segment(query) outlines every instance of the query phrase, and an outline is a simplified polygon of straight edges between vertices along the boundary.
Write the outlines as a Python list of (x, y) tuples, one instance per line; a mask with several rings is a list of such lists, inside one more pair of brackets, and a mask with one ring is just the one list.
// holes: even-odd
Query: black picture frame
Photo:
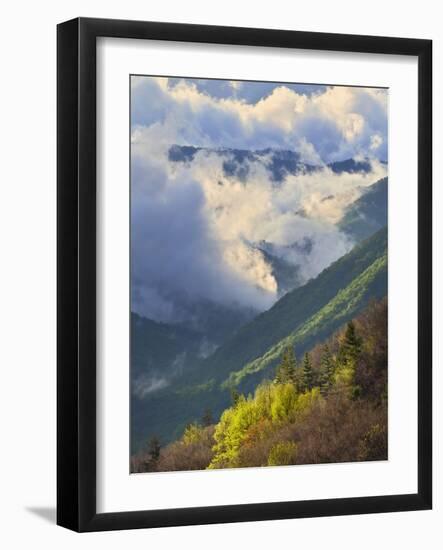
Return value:
[[(432, 44), (430, 40), (335, 34), (151, 22), (79, 18), (57, 25), (57, 59), (57, 232), (57, 317), (57, 524), (78, 532), (295, 518), (402, 511), (425, 510), (432, 507), (432, 210)], [(96, 41), (98, 37), (128, 38), (233, 45), (259, 46), (329, 51), (408, 55), (418, 58), (418, 373), (418, 490), (416, 494), (235, 505), (112, 513), (97, 513), (96, 508), (96, 233)]]

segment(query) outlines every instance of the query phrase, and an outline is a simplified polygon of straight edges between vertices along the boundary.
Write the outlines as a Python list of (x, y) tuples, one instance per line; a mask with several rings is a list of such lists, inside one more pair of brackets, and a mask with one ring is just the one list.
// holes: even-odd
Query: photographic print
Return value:
[(133, 473), (200, 470), (388, 460), (387, 410), (388, 406), (387, 313), (388, 89), (325, 84), (268, 82), (134, 75), (130, 77), (131, 248), (130, 375), (131, 438), (129, 470)]

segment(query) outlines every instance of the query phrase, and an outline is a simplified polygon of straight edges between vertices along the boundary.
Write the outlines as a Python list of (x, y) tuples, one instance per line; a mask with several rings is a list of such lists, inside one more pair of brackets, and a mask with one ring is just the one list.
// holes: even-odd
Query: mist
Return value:
[[(386, 175), (386, 165), (382, 162), (386, 146), (384, 119), (384, 97), (371, 92), (366, 94), (351, 89), (319, 88), (304, 94), (299, 90), (276, 86), (265, 90), (267, 95), (250, 104), (243, 98), (227, 97), (226, 85), (221, 97), (211, 97), (204, 87), (180, 80), (169, 86), (167, 80), (140, 77), (133, 84), (131, 148), (131, 252), (132, 310), (148, 318), (169, 323), (186, 322), (195, 314), (193, 304), (208, 302), (230, 308), (248, 308), (259, 312), (269, 308), (279, 297), (278, 282), (263, 251), (265, 246), (275, 256), (299, 268), (300, 283), (306, 282), (352, 248), (354, 243), (336, 227), (347, 207), (363, 194), (367, 187)], [(284, 147), (296, 151), (302, 161), (316, 166), (315, 170), (303, 170), (295, 174), (286, 174), (277, 183), (269, 167), (272, 155), (243, 160), (241, 170), (226, 172), (227, 147), (236, 147), (253, 151), (261, 147), (280, 149)], [(335, 173), (327, 163), (338, 158), (369, 159), (369, 170)], [(169, 157), (170, 147), (178, 144), (202, 147), (186, 162), (172, 162)], [(354, 107), (360, 105), (359, 112), (348, 112), (350, 103)], [(366, 112), (372, 113), (370, 121), (365, 118)]]

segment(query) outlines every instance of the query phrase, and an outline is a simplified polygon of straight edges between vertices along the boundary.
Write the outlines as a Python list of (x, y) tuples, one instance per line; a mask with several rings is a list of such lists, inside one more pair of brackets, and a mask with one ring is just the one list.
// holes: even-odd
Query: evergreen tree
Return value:
[(296, 374), (297, 364), (296, 357), (294, 352), (294, 348), (291, 346), (288, 347), (284, 356), (284, 361), (286, 376), (287, 378), (287, 382), (295, 383), (296, 379)]
[(214, 422), (211, 409), (209, 408), (207, 408), (204, 413), (202, 417), (202, 425), (205, 427), (212, 425)]
[(312, 389), (313, 385), (313, 373), (311, 359), (309, 353), (305, 353), (303, 363), (303, 389), (306, 391)]
[(154, 470), (157, 463), (160, 457), (160, 453), (161, 449), (160, 441), (158, 437), (154, 435), (149, 440), (147, 444), (147, 460), (145, 460), (145, 467), (146, 471), (150, 471)]
[(284, 383), (284, 380), (283, 371), (281, 367), (281, 365), (280, 363), (277, 367), (275, 376), (274, 381), (275, 384), (280, 384)]
[(334, 364), (334, 360), (330, 351), (329, 347), (326, 343), (323, 348), (323, 353), (321, 359), (321, 367), (320, 386), (320, 390), (322, 395), (326, 395), (329, 391), (333, 383), (333, 377), (335, 368)]
[(274, 382), (278, 384), (287, 383), (289, 382), (295, 384), (296, 382), (296, 374), (297, 364), (295, 355), (293, 347), (289, 346), (284, 352), (282, 357), (281, 362), (278, 366), (276, 372), (276, 376)]
[(359, 356), (361, 352), (362, 344), (362, 340), (358, 335), (354, 324), (351, 320), (347, 325), (339, 350), (338, 359), (338, 365), (340, 368), (341, 379), (348, 387), (350, 397), (354, 399), (360, 398), (361, 390), (360, 386), (355, 385), (355, 375)]
[(240, 393), (235, 387), (231, 387), (230, 391), (232, 404), (235, 406), (236, 406), (240, 398)]
[(360, 337), (357, 335), (354, 323), (351, 320), (347, 325), (342, 344), (340, 347), (340, 356), (341, 362), (345, 365), (355, 369), (357, 360), (359, 355), (360, 355), (362, 342)]

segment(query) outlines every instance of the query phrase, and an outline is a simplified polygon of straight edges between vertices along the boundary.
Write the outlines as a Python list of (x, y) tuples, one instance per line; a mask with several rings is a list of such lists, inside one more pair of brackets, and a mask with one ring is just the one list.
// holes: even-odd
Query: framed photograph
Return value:
[(78, 531), (90, 531), (430, 509), (432, 505), (432, 389), (431, 352), (432, 44), (430, 40), (80, 18), (58, 25), (58, 473), (57, 524)]

